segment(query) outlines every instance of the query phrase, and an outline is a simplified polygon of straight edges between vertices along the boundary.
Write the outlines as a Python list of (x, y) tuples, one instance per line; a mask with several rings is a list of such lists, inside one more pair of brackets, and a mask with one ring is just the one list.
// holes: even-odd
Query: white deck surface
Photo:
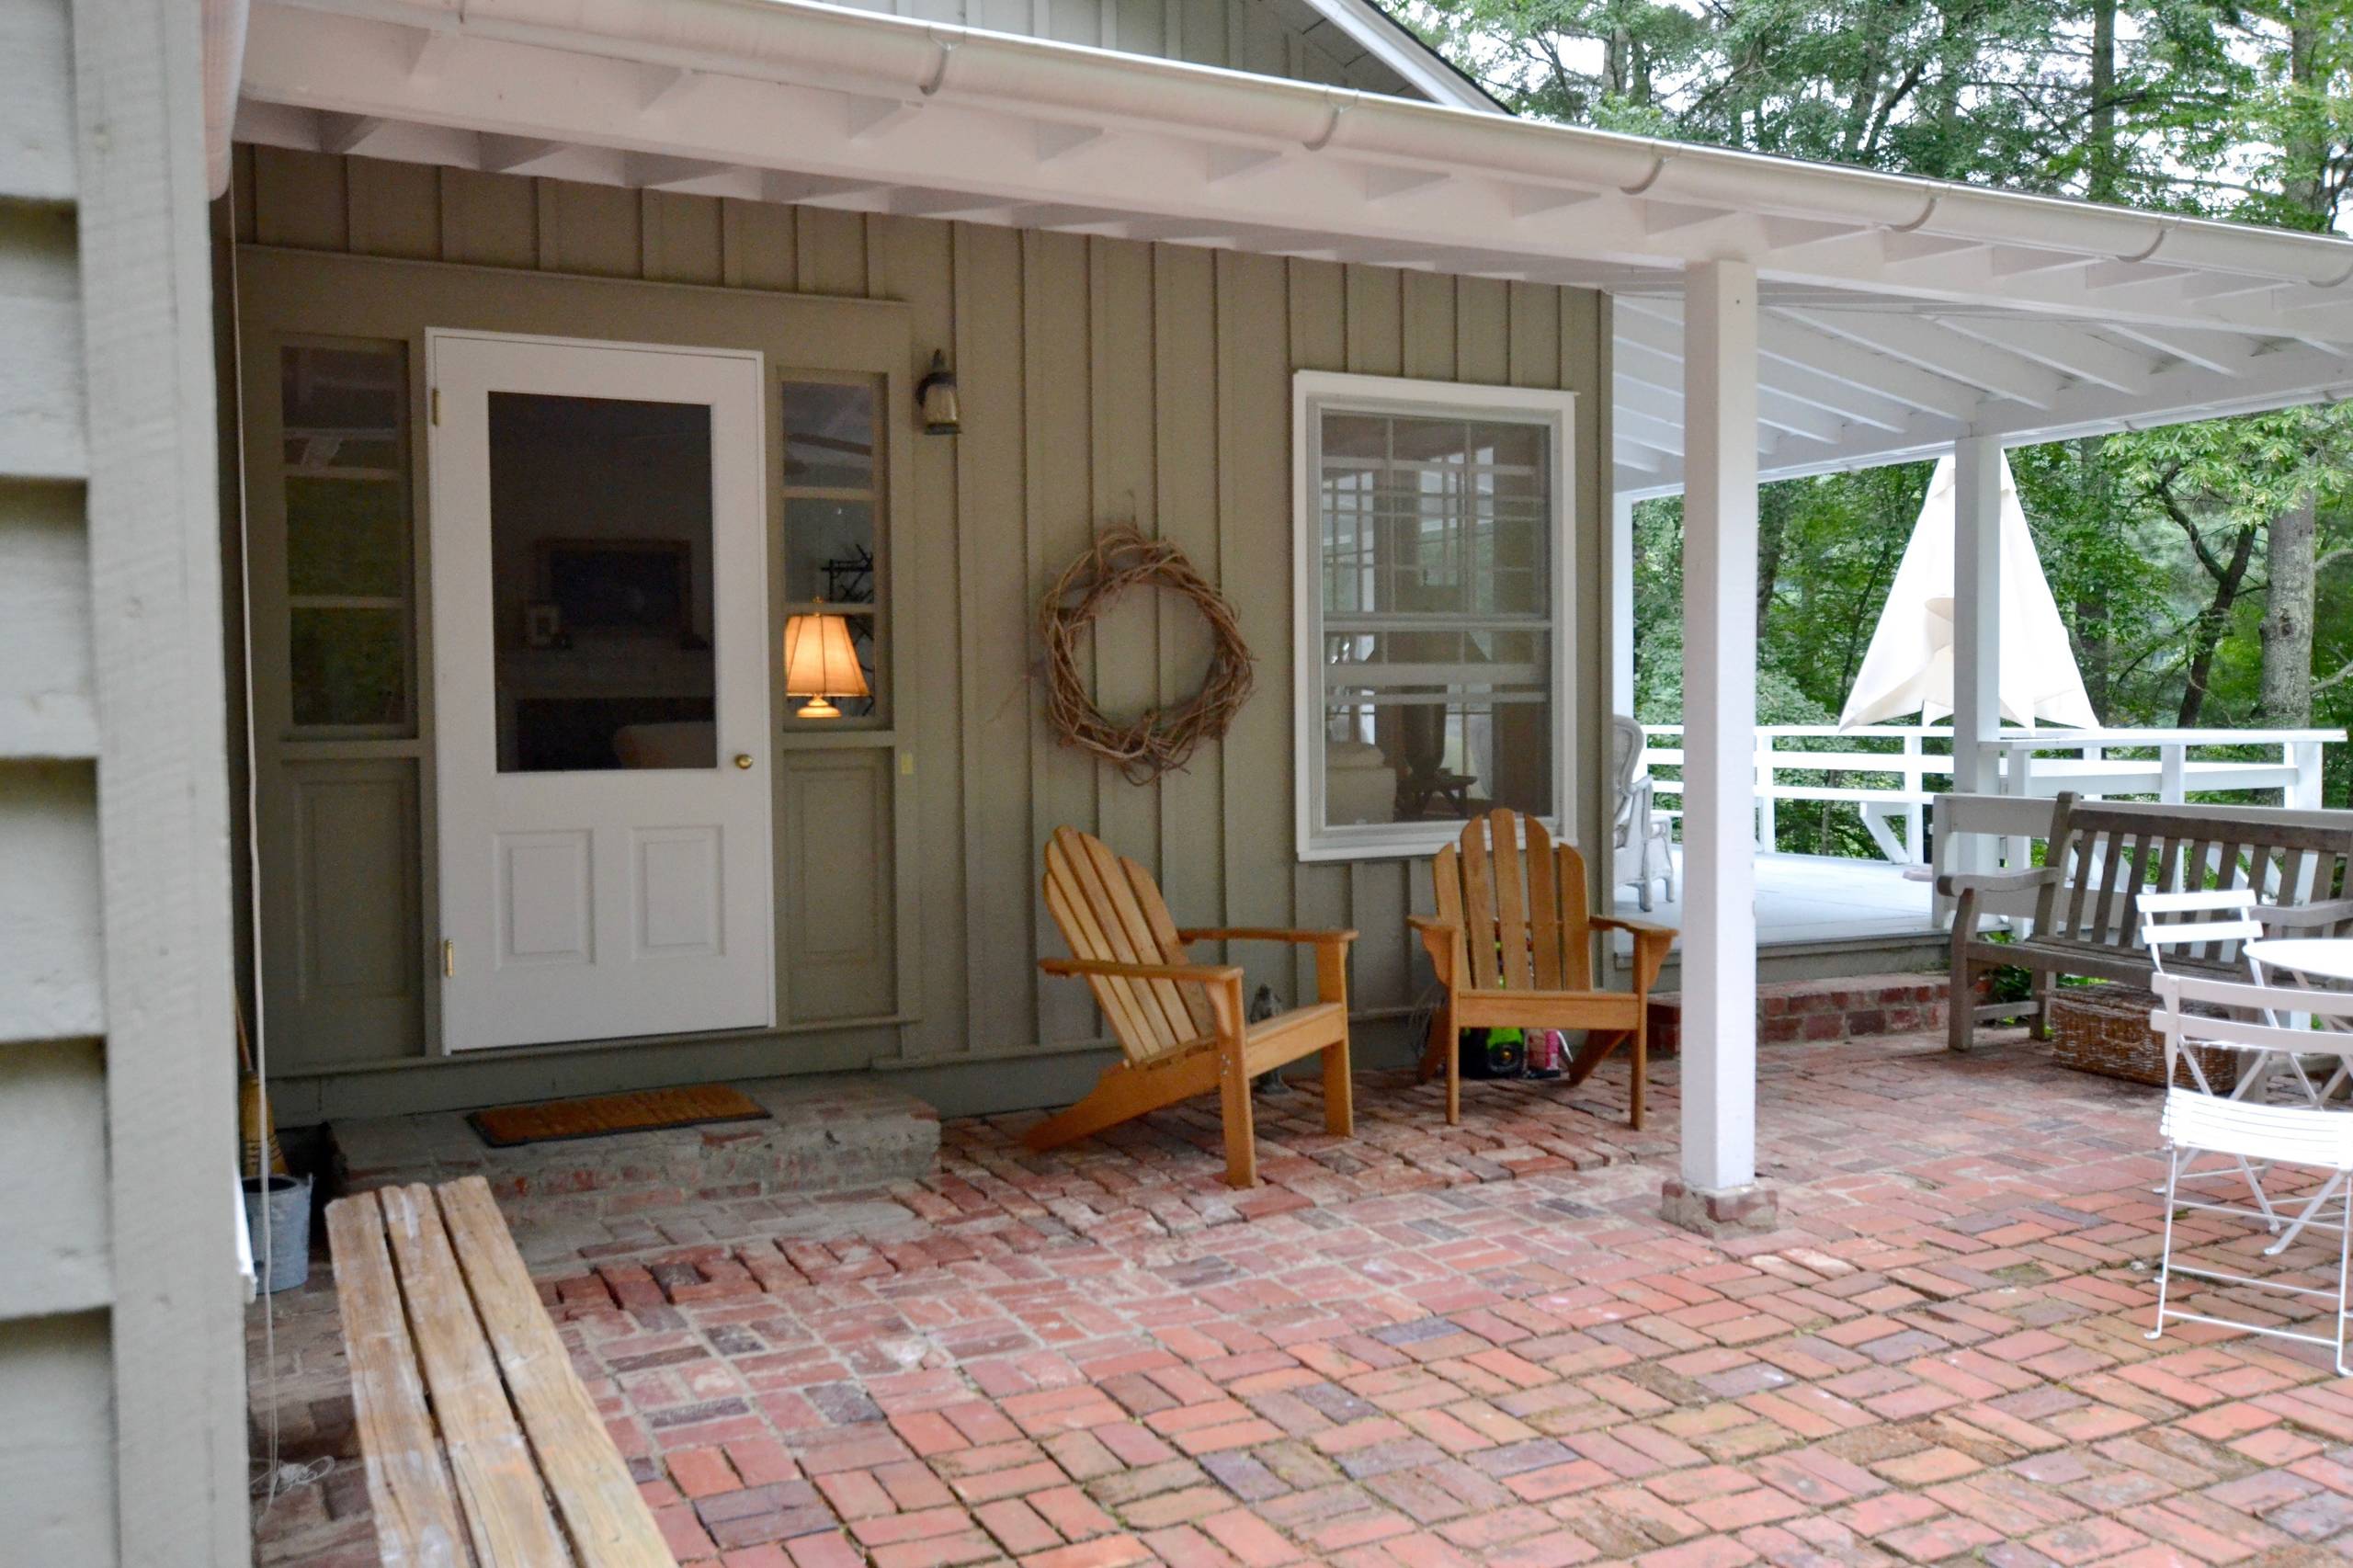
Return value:
[[(1883, 861), (1776, 853), (1759, 856), (1756, 862), (1756, 912), (1759, 942), (1767, 944), (1922, 935), (1935, 931), (1928, 883), (1904, 880), (1904, 868)], [(1671, 926), (1681, 925), (1681, 907), (1661, 896), (1654, 881), (1652, 911), (1641, 912), (1631, 885), (1615, 889), (1617, 913)]]

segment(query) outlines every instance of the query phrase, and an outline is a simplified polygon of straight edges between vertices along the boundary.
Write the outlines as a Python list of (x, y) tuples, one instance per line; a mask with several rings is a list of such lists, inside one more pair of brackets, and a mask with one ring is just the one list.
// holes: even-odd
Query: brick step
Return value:
[(442, 1183), (467, 1175), (482, 1175), (512, 1218), (517, 1205), (539, 1204), (574, 1217), (611, 1216), (716, 1199), (850, 1191), (928, 1176), (936, 1165), (939, 1142), (938, 1113), (920, 1100), (867, 1081), (813, 1078), (739, 1081), (733, 1085), (768, 1109), (773, 1119), (700, 1125), (493, 1149), (459, 1111), (338, 1120), (329, 1125), (335, 1171), (347, 1192), (409, 1182)]
[[(1942, 1029), (1947, 1018), (1949, 983), (1939, 974), (1892, 973), (1779, 983), (1758, 986), (1758, 1042), (1768, 1044), (1849, 1039)], [(1672, 1056), (1679, 1050), (1681, 994), (1665, 992), (1650, 998), (1650, 1051)]]

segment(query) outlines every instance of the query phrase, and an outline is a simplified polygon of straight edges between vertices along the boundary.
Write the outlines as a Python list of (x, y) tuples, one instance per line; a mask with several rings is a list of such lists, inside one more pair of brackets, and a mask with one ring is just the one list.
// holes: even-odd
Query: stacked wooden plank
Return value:
[(543, 1307), (484, 1181), (472, 1176), (439, 1187), (390, 1187), (330, 1203), (327, 1221), (368, 1484), (385, 1568), (675, 1568), (675, 1562)]

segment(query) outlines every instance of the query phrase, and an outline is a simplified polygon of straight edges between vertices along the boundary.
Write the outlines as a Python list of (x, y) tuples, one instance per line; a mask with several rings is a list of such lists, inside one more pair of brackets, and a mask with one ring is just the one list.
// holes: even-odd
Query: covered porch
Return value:
[[(1755, 1182), (1755, 987), (1760, 930), (1753, 627), (1755, 487), (1760, 478), (1949, 452), (1958, 465), (1955, 784), (1983, 793), (2002, 787), (1994, 483), (2002, 446), (2336, 396), (2351, 381), (2346, 260), (2333, 242), (1514, 122), (1356, 93), (824, 9), (555, 12), (518, 0), (472, 5), (458, 25), (437, 7), (276, 3), (256, 6), (238, 134), (256, 147), (460, 171), (473, 194), (514, 174), (722, 205), (721, 256), (746, 215), (790, 203), (811, 233), (839, 217), (880, 226), (952, 218), (959, 235), (1020, 231), (1027, 309), (1079, 285), (1102, 311), (1114, 286), (1057, 258), (1148, 246), (1217, 323), (1290, 336), (1292, 367), (1322, 360), (1348, 375), (1411, 375), (1433, 350), (1414, 326), (1422, 279), (1442, 279), (1457, 323), (1492, 301), (1498, 334), (1483, 347), (1448, 338), (1445, 374), (1466, 382), (1566, 387), (1578, 331), (1557, 290), (1606, 296), (1602, 443), (1573, 483), (1581, 497), (1614, 494), (1573, 519), (1554, 650), (1563, 836), (1604, 841), (1606, 726), (1626, 628), (1623, 509), (1633, 496), (1680, 488), (1686, 499), (1682, 967), (1688, 1040), (1680, 1179), (1688, 1191), (1732, 1203)], [(1134, 442), (1133, 413), (1107, 392), (1128, 347), (1181, 347), (1193, 320), (1121, 306), (1141, 339), (1097, 335), (1069, 356), (989, 297), (926, 282), (919, 309), (954, 339), (978, 419), (1010, 353), (1022, 360), (1030, 401), (1093, 370), (1097, 407), (1074, 422), (1099, 452)], [(1296, 839), (1225, 836), (1220, 884), (1227, 906), (1266, 903), (1247, 883), (1279, 858), (1283, 915), (1373, 910), (1393, 926), (1416, 898), (1405, 861), (1324, 855), (1302, 807)], [(1128, 822), (1128, 798), (1035, 764), (1017, 882), (965, 843), (971, 882), (937, 896), (968, 903), (1030, 882), (1036, 845), (1065, 811), (1094, 809), (1171, 843), (1160, 803)], [(1214, 409), (1217, 503), (1279, 494), (1280, 405), (1260, 382)], [(1029, 437), (1029, 546), (1112, 494), (1052, 495), (1055, 446)], [(984, 971), (1027, 969), (1038, 942), (1001, 953), (969, 922), (949, 985), (978, 1000)], [(858, 1025), (926, 1034), (916, 977), (903, 970), (857, 1012)], [(926, 453), (909, 480), (985, 497), (1000, 472)], [(940, 911), (930, 889), (895, 888), (897, 961), (916, 963), (915, 917)], [(1180, 831), (1250, 807), (1233, 772), (1219, 794), (1182, 795)], [(595, 243), (542, 198), (537, 261)], [(888, 290), (897, 259), (859, 241), (854, 289)], [(961, 650), (1001, 683), (1020, 674), (966, 624)], [(890, 732), (904, 778), (925, 737), (910, 706)], [(892, 802), (902, 841), (951, 801)], [(1295, 710), (1321, 702), (1305, 659), (1293, 667)], [(1328, 764), (1303, 740), (1295, 803)], [(1270, 559), (1228, 528), (1233, 571)], [(1235, 590), (1262, 613), (1280, 607), (1256, 577)], [(968, 744), (961, 763), (968, 789), (993, 759)], [(1410, 951), (1396, 945), (1395, 994), (1411, 997)], [(1222, 347), (1207, 369), (1222, 376), (1251, 347)], [(1155, 358), (1174, 406), (1189, 382)], [(1209, 251), (1218, 266), (1191, 278), (1181, 260)], [(1039, 992), (1037, 1028), (1063, 1008)], [(640, 227), (645, 258), (670, 242)], [(989, 247), (956, 239), (955, 264)], [(355, 245), (348, 224), (320, 243)]]

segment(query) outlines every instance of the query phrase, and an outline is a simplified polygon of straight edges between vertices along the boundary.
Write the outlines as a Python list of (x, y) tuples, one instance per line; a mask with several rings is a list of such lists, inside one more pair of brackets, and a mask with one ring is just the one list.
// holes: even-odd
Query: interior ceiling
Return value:
[(396, 5), (353, 16), (342, 0), (263, 0), (256, 6), (237, 135), (244, 141), (486, 170), (1598, 288), (1615, 298), (1614, 455), (1620, 494), (1679, 490), (1683, 458), (1680, 269), (1691, 261), (1738, 254), (1759, 267), (1759, 472), (1779, 478), (1929, 456), (1965, 433), (2040, 441), (2335, 396), (2353, 387), (2353, 290), (2049, 247), (1790, 218), (1363, 157), (1317, 144), (1233, 145), (1165, 124), (1048, 118), (1015, 105), (900, 97), (842, 85), (733, 76), (400, 22)]

